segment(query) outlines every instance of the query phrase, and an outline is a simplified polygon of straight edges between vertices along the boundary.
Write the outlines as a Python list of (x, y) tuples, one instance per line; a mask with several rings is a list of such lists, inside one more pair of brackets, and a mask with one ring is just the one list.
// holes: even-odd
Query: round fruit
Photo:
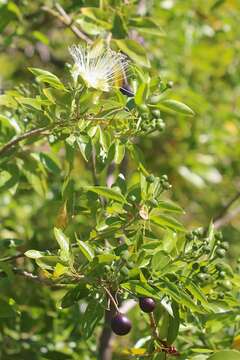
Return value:
[(139, 299), (139, 305), (142, 311), (146, 313), (150, 313), (154, 310), (156, 305), (155, 301), (151, 298), (145, 298), (143, 297)]
[(225, 256), (226, 252), (226, 250), (222, 248), (218, 248), (216, 251), (216, 255), (221, 258), (223, 258)]
[(155, 109), (151, 111), (153, 112), (152, 113), (153, 117), (157, 119), (161, 117), (161, 113), (160, 110), (156, 109)]
[(132, 325), (130, 320), (124, 315), (120, 313), (117, 313), (112, 319), (111, 324), (111, 328), (114, 333), (121, 336), (128, 334), (130, 332)]
[(192, 268), (193, 270), (197, 270), (199, 268), (199, 264), (196, 262), (192, 264)]
[(232, 289), (232, 285), (230, 280), (225, 280), (222, 282), (222, 286), (227, 290), (231, 290)]
[(222, 248), (226, 250), (230, 249), (229, 248), (229, 243), (227, 242), (222, 242), (221, 245)]
[(151, 205), (155, 207), (158, 205), (158, 201), (155, 199), (151, 199), (150, 202)]
[(154, 175), (152, 174), (146, 177), (146, 181), (149, 183), (153, 183), (155, 179)]

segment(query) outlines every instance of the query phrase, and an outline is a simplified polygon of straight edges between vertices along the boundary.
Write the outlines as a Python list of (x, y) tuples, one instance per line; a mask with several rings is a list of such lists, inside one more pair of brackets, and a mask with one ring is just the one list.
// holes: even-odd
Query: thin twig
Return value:
[(112, 305), (113, 305), (117, 312), (119, 312), (119, 309), (117, 304), (113, 296), (109, 290), (104, 285), (103, 288), (106, 292), (111, 301)]
[(240, 214), (240, 206), (238, 206), (230, 212), (228, 213), (224, 216), (220, 218), (214, 222), (215, 229), (218, 229), (226, 225), (238, 215)]
[(90, 44), (93, 42), (89, 37), (76, 26), (71, 18), (59, 4), (54, 5), (56, 6), (57, 11), (54, 10), (46, 6), (44, 6), (43, 5), (42, 10), (49, 13), (55, 17), (67, 27), (71, 29), (71, 30), (78, 38), (83, 40)]
[(9, 149), (17, 145), (21, 141), (31, 137), (42, 133), (47, 130), (47, 127), (41, 127), (43, 128), (39, 128), (31, 130), (27, 132), (12, 139), (7, 143), (0, 148), (0, 156), (4, 155)]
[(7, 257), (0, 259), (0, 262), (4, 262), (13, 261), (19, 258), (24, 258), (25, 256), (25, 254), (23, 253), (19, 253), (19, 254), (12, 256)]
[[(227, 216), (226, 214), (231, 206), (240, 198), (240, 191), (238, 191), (226, 204), (221, 210), (218, 215), (214, 218), (213, 222), (214, 222), (216, 228), (218, 225), (218, 228), (222, 226), (221, 224), (225, 224), (226, 222), (226, 218), (228, 218), (228, 214)], [(234, 210), (233, 211), (235, 214)], [(231, 217), (230, 218), (231, 220)]]

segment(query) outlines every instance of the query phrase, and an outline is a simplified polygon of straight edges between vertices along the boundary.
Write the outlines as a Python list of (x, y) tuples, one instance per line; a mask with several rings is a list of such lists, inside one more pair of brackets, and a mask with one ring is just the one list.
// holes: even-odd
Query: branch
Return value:
[(221, 227), (225, 225), (235, 217), (240, 211), (240, 207), (238, 207), (235, 209), (233, 209), (229, 214), (228, 212), (231, 206), (239, 199), (240, 199), (240, 192), (237, 192), (234, 197), (231, 198), (221, 210), (218, 215), (214, 218), (213, 222), (215, 226), (215, 228), (219, 229)]
[(226, 225), (240, 213), (240, 206), (238, 206), (230, 212), (224, 216), (215, 221), (214, 224), (215, 228), (218, 229)]
[(55, 5), (57, 11), (54, 10), (46, 6), (44, 6), (43, 5), (42, 10), (54, 16), (55, 17), (62, 23), (67, 27), (71, 29), (71, 30), (78, 38), (83, 40), (90, 44), (93, 42), (89, 37), (76, 26), (71, 18), (65, 11), (57, 2)]
[(23, 134), (18, 136), (19, 137), (15, 137), (12, 139), (7, 143), (0, 148), (0, 156), (4, 155), (10, 148), (15, 146), (21, 141), (31, 137), (42, 133), (48, 129), (45, 127), (41, 127), (43, 128), (39, 128), (31, 130)]

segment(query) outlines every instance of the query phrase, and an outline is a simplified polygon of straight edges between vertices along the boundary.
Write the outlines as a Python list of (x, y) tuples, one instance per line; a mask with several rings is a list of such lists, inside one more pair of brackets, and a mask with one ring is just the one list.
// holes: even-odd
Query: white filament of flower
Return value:
[(120, 52), (116, 52), (107, 47), (96, 48), (92, 48), (89, 46), (72, 45), (69, 49), (70, 53), (74, 60), (75, 64), (74, 76), (78, 76), (80, 75), (85, 82), (87, 86), (104, 91), (110, 91), (111, 88), (121, 86), (123, 80), (126, 76), (128, 66), (128, 62), (125, 55), (121, 54)]

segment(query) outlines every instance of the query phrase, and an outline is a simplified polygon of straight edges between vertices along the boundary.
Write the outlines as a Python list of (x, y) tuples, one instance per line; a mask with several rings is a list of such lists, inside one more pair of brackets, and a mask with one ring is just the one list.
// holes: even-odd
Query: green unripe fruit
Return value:
[(219, 277), (224, 278), (226, 274), (225, 271), (221, 271), (219, 274)]
[(152, 174), (146, 177), (146, 181), (149, 183), (153, 183), (155, 180), (155, 176)]
[(151, 199), (150, 202), (151, 205), (155, 207), (158, 206), (158, 201), (155, 199)]
[(202, 248), (202, 250), (206, 253), (210, 253), (211, 252), (211, 248), (207, 245), (204, 245)]
[(147, 113), (142, 113), (141, 116), (143, 120), (147, 120), (149, 118), (149, 114)]
[(166, 126), (164, 121), (160, 118), (158, 120), (157, 118), (156, 125), (156, 126), (159, 131), (163, 131), (164, 130)]
[(207, 271), (207, 267), (205, 266), (201, 266), (200, 269), (201, 272), (206, 273)]
[(231, 290), (232, 289), (232, 285), (230, 281), (231, 280), (225, 280), (222, 282), (222, 286), (227, 290)]
[(161, 180), (166, 181), (168, 181), (168, 176), (165, 174), (161, 176)]
[(159, 95), (155, 95), (151, 96), (150, 100), (149, 98), (149, 103), (153, 105), (154, 105), (158, 104), (161, 99), (162, 95), (160, 93)]
[(229, 248), (229, 243), (225, 241), (226, 242), (222, 242), (221, 245), (221, 247), (226, 250), (230, 249)]
[(148, 124), (144, 122), (145, 123), (141, 124), (141, 129), (145, 131), (149, 130), (149, 125)]
[(191, 233), (187, 233), (185, 236), (187, 240), (192, 241), (194, 239), (194, 235)]
[(160, 110), (156, 109), (155, 109), (151, 111), (152, 114), (155, 119), (159, 119), (161, 117), (161, 113)]
[(220, 299), (224, 299), (224, 294), (225, 293), (221, 292), (218, 294), (218, 298)]
[(215, 266), (216, 270), (221, 271), (223, 268), (221, 263), (217, 263)]
[(223, 236), (221, 232), (217, 232), (215, 235), (215, 238), (218, 240), (222, 240), (223, 238)]
[(226, 250), (222, 248), (218, 248), (216, 251), (216, 255), (221, 258), (225, 257), (226, 253)]
[(140, 104), (138, 108), (140, 113), (143, 114), (148, 112), (148, 108), (146, 104), (141, 104), (141, 106)]
[(209, 281), (211, 277), (207, 274), (203, 273), (199, 273), (197, 276), (200, 281), (204, 283), (210, 282)]
[(135, 195), (130, 195), (128, 199), (129, 201), (133, 203), (136, 202), (137, 199)]
[(193, 263), (192, 266), (193, 271), (194, 270), (198, 270), (199, 266), (199, 264), (197, 263)]
[(129, 274), (129, 269), (125, 266), (123, 266), (120, 271), (120, 274), (125, 277), (127, 277)]
[(219, 239), (216, 243), (217, 246), (220, 246), (221, 245), (221, 241)]

